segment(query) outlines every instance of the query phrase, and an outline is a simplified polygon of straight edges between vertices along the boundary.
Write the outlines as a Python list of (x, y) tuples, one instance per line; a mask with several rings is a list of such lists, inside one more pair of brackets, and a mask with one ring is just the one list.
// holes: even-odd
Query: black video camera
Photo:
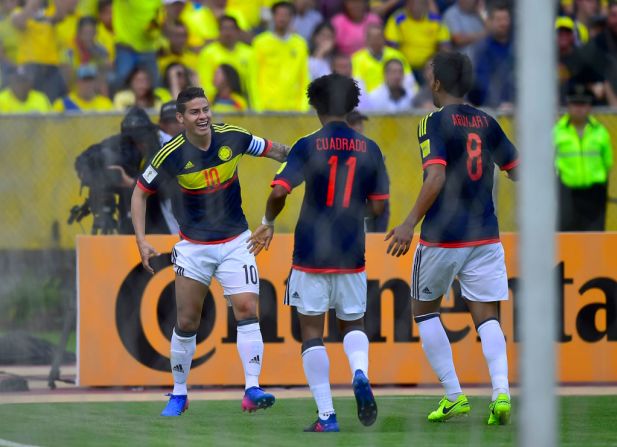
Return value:
[(135, 178), (139, 173), (141, 161), (150, 152), (159, 148), (157, 128), (142, 109), (134, 107), (127, 114), (121, 124), (121, 133), (90, 146), (75, 160), (75, 168), (83, 186), (89, 188), (89, 195), (82, 205), (72, 207), (68, 223), (79, 222), (90, 213), (95, 217), (91, 234), (104, 233), (130, 233), (132, 229), (130, 221), (130, 191), (122, 185), (122, 171), (109, 167), (120, 166), (128, 176)]

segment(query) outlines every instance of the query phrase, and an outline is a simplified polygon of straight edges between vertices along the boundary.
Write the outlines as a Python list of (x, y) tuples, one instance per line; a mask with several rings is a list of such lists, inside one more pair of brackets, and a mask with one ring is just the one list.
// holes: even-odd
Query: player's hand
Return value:
[(252, 234), (248, 241), (248, 249), (251, 254), (258, 255), (264, 247), (267, 251), (271, 241), (273, 237), (274, 231), (274, 226), (261, 224)]
[(391, 230), (386, 236), (384, 240), (387, 241), (391, 239), (387, 249), (387, 254), (398, 257), (405, 254), (409, 251), (413, 237), (414, 229), (413, 227), (404, 223)]
[(145, 240), (137, 241), (138, 246), (143, 267), (151, 274), (154, 274), (154, 270), (150, 264), (150, 259), (160, 255), (160, 253), (156, 251), (156, 249)]

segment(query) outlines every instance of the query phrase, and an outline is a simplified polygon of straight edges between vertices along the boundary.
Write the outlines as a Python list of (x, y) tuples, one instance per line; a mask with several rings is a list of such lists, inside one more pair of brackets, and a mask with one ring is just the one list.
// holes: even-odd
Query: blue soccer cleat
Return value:
[(170, 398), (166, 406), (162, 412), (160, 416), (171, 417), (176, 417), (182, 415), (183, 412), (187, 410), (189, 406), (188, 397), (187, 395), (179, 395), (167, 394)]
[(265, 409), (271, 407), (275, 401), (275, 397), (271, 394), (265, 392), (262, 388), (253, 386), (245, 390), (245, 394), (242, 401), (242, 411), (254, 412), (260, 409)]
[(357, 412), (358, 418), (363, 425), (368, 426), (372, 425), (376, 420), (378, 411), (375, 399), (368, 379), (362, 371), (358, 369), (355, 372), (352, 384), (353, 389), (357, 405)]
[(304, 432), (339, 432), (339, 426), (336, 418), (336, 414), (332, 413), (326, 420), (322, 420), (319, 416), (316, 421), (308, 427), (304, 429)]

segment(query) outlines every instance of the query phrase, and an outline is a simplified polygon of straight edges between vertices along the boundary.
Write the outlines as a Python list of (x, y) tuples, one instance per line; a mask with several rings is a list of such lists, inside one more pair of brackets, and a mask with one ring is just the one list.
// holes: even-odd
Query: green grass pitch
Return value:
[[(163, 418), (158, 416), (165, 403), (164, 396), (160, 402), (126, 403), (18, 404), (0, 405), (0, 440), (42, 446), (246, 446), (266, 446), (315, 445), (319, 447), (334, 446), (516, 446), (516, 411), (510, 426), (487, 427), (488, 403), (486, 398), (470, 398), (472, 409), (470, 416), (462, 417), (441, 424), (429, 423), (426, 419), (427, 412), (437, 405), (439, 399), (435, 396), (378, 397), (379, 418), (373, 427), (362, 427), (356, 418), (354, 398), (338, 398), (334, 401), (342, 433), (303, 433), (302, 429), (313, 421), (316, 416), (314, 403), (309, 399), (287, 399), (278, 401), (271, 409), (252, 414), (241, 413), (239, 401), (193, 401), (188, 412), (178, 418)], [(584, 447), (617, 445), (617, 431), (614, 396), (584, 397), (559, 397), (559, 445)]]

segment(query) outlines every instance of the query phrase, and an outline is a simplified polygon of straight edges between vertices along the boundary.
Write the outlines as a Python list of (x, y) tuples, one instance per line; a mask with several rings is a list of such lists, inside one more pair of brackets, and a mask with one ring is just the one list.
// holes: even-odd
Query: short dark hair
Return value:
[(510, 5), (506, 0), (497, 0), (490, 4), (487, 8), (487, 13), (489, 17), (493, 17), (496, 11), (506, 11), (511, 15), (512, 13)]
[(294, 5), (288, 1), (278, 1), (271, 6), (271, 11), (272, 15), (274, 15), (277, 9), (281, 8), (282, 7), (289, 9), (292, 15), (295, 15), (296, 11), (296, 9)]
[(403, 69), (404, 69), (404, 65), (403, 64), (399, 59), (393, 59), (395, 58), (388, 60), (384, 65), (384, 72), (387, 71), (388, 67), (393, 64), (397, 64), (398, 65)]
[(186, 103), (196, 98), (207, 98), (203, 89), (199, 87), (188, 87), (180, 92), (177, 97), (176, 106), (179, 113), (183, 114), (186, 110)]
[(80, 30), (85, 26), (90, 25), (96, 27), (97, 25), (97, 19), (94, 17), (89, 16), (85, 16), (80, 18), (78, 22), (77, 29)]
[(439, 81), (443, 89), (448, 93), (456, 97), (461, 98), (465, 96), (471, 88), (473, 79), (472, 65), (468, 56), (454, 51), (441, 51), (436, 54), (432, 61), (434, 79)]
[(360, 90), (355, 80), (348, 77), (334, 73), (317, 78), (311, 82), (307, 90), (307, 94), (310, 105), (314, 107), (319, 115), (344, 116), (353, 110), (359, 103)]
[(236, 29), (239, 29), (239, 26), (237, 21), (236, 18), (233, 17), (228, 15), (223, 15), (218, 19), (219, 27), (223, 22), (228, 21), (233, 23)]
[(104, 9), (109, 6), (110, 8), (112, 5), (112, 0), (100, 0), (98, 1), (97, 10), (98, 12), (102, 11)]

